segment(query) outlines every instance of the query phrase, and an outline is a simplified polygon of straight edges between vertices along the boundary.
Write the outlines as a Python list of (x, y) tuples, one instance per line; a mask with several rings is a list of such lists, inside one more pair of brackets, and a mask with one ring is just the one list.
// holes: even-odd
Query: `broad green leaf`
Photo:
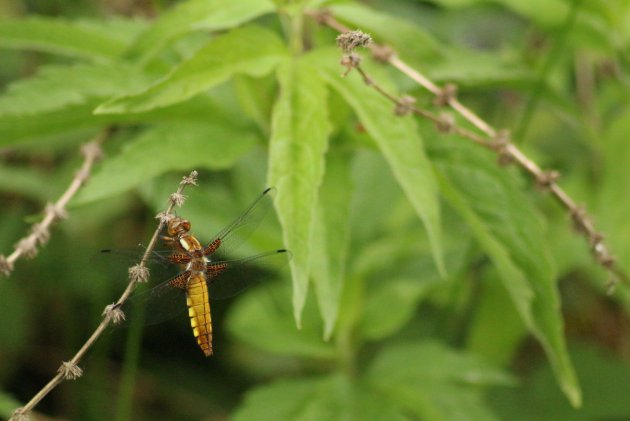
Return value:
[(242, 296), (230, 309), (227, 319), (227, 328), (229, 332), (240, 340), (257, 349), (280, 355), (332, 360), (335, 356), (335, 349), (333, 344), (324, 342), (321, 337), (322, 324), (313, 300), (308, 300), (305, 306), (302, 319), (302, 328), (297, 331), (291, 309), (290, 292), (287, 284), (264, 284)]
[[(320, 72), (330, 86), (337, 91), (354, 110), (367, 132), (375, 142), (388, 163), (392, 172), (426, 228), (431, 244), (434, 258), (439, 271), (444, 277), (445, 273), (442, 252), (442, 245), (439, 204), (437, 197), (437, 188), (433, 169), (424, 152), (422, 142), (418, 132), (416, 123), (412, 117), (398, 117), (394, 115), (392, 104), (386, 99), (371, 88), (365, 85), (357, 73), (353, 72), (345, 78), (340, 77), (341, 69), (338, 65), (339, 55), (335, 50), (327, 50), (311, 57), (318, 65)], [(370, 74), (376, 74), (380, 84), (391, 90), (386, 74), (370, 68)]]
[(218, 31), (233, 28), (274, 10), (274, 3), (268, 0), (241, 0), (237, 1), (225, 0), (194, 0), (181, 3), (169, 11), (164, 13), (152, 24), (150, 28), (140, 35), (129, 52), (132, 57), (141, 55), (145, 58), (154, 54), (164, 47), (169, 42), (191, 31)]
[[(361, 248), (362, 252), (367, 248), (374, 245), (379, 241), (375, 241), (389, 228), (384, 223), (384, 216), (389, 216), (392, 206), (400, 206), (399, 202), (405, 200), (403, 193), (390, 171), (383, 157), (376, 150), (363, 148), (355, 151), (352, 167), (352, 178), (353, 190), (351, 220), (352, 232), (352, 241)], [(351, 255), (353, 260), (357, 260), (358, 254)]]
[[(136, 89), (148, 83), (149, 79), (133, 67), (122, 64), (79, 64), (66, 66), (53, 65), (39, 68), (36, 76), (11, 83), (6, 91), (0, 98), (0, 116), (11, 115), (30, 115), (58, 110), (71, 106), (83, 105), (93, 98), (104, 98)], [(68, 81), (72, 81), (72, 85), (68, 86)]]
[(441, 137), (432, 144), (431, 152), (440, 174), (441, 190), (445, 197), (468, 224), (474, 236), (493, 262), (520, 315), (530, 331), (542, 345), (556, 374), (560, 386), (574, 406), (579, 406), (581, 399), (579, 384), (566, 349), (558, 293), (555, 282), (555, 274), (545, 242), (544, 232), (537, 212), (525, 195), (520, 192), (519, 186), (509, 174), (494, 162), (494, 156), (466, 141)]
[(362, 338), (369, 340), (377, 340), (382, 339), (396, 332), (412, 317), (421, 296), (428, 284), (417, 279), (395, 278), (381, 278), (378, 284), (370, 286), (364, 305), (360, 329)]
[[(87, 140), (100, 129), (108, 125), (118, 123), (134, 123), (149, 122), (154, 123), (190, 121), (195, 122), (207, 121), (209, 115), (216, 116), (233, 120), (234, 116), (225, 116), (220, 108), (207, 97), (199, 97), (190, 101), (170, 107), (137, 114), (94, 115), (92, 111), (101, 100), (94, 98), (87, 100), (84, 104), (66, 107), (61, 109), (39, 114), (29, 115), (8, 115), (0, 116), (0, 146), (15, 145), (22, 144), (27, 146), (36, 142), (41, 143), (45, 140), (47, 146), (53, 146), (69, 141), (79, 142)], [(80, 134), (82, 137), (72, 137)]]
[(29, 115), (6, 115), (0, 116), (0, 146), (17, 145), (37, 140), (42, 141), (57, 137), (62, 134), (66, 136), (77, 133), (85, 133), (86, 139), (93, 135), (99, 128), (115, 121), (111, 116), (93, 116), (92, 111), (98, 102), (93, 100), (86, 104), (69, 107), (41, 114)]
[(360, 3), (347, 3), (330, 6), (330, 9), (335, 17), (356, 27), (372, 35), (376, 42), (389, 44), (398, 51), (405, 59), (422, 60), (434, 59), (442, 54), (440, 45), (432, 35), (417, 24), (370, 8)]
[(127, 144), (117, 156), (107, 159), (76, 198), (73, 204), (82, 204), (123, 192), (135, 187), (141, 183), (163, 173), (174, 170), (209, 169), (216, 170), (228, 168), (239, 158), (253, 147), (257, 137), (250, 132), (238, 128), (207, 122), (209, 123), (175, 123), (149, 129)]
[(586, 344), (574, 343), (569, 348), (577, 370), (580, 374), (581, 382), (584, 392), (584, 401), (582, 407), (578, 409), (572, 407), (553, 384), (553, 373), (547, 365), (540, 365), (529, 373), (527, 383), (513, 389), (493, 390), (489, 396), (489, 400), (495, 410), (502, 418), (517, 421), (542, 420), (562, 420), (581, 421), (604, 420), (630, 420), (630, 404), (627, 399), (628, 383), (630, 376), (630, 365), (618, 355), (613, 355), (609, 350), (602, 347), (595, 348), (594, 344)]
[(273, 110), (271, 131), (268, 182), (279, 190), (275, 204), (279, 219), (283, 228), (285, 246), (294, 253), (290, 264), (293, 281), (293, 303), (296, 322), (300, 325), (301, 313), (307, 294), (310, 269), (310, 258), (312, 251), (312, 233), (319, 189), (324, 176), (324, 158), (328, 145), (328, 137), (331, 129), (327, 113), (327, 92), (323, 82), (313, 68), (300, 59), (284, 61), (278, 71), (280, 94)]
[(512, 377), (474, 356), (458, 352), (438, 343), (428, 342), (393, 345), (385, 348), (368, 370), (366, 380), (374, 387), (421, 419), (440, 420), (493, 420), (496, 419), (481, 398), (480, 387), (495, 386), (508, 386), (514, 384)]
[(492, 0), (496, 3), (501, 4), (517, 13), (522, 15), (544, 26), (558, 26), (564, 21), (570, 9), (569, 2), (561, 0), (532, 0), (524, 2), (517, 0)]
[(326, 174), (319, 192), (319, 200), (315, 212), (315, 222), (313, 230), (313, 244), (311, 256), (311, 275), (314, 281), (320, 312), (324, 321), (324, 337), (327, 341), (331, 337), (336, 322), (339, 308), (341, 291), (343, 286), (345, 275), (345, 264), (347, 255), (349, 238), (349, 220), (351, 189), (350, 180), (349, 156), (334, 149), (328, 152), (326, 167)]
[(604, 138), (603, 149), (603, 164), (602, 169), (603, 175), (601, 186), (598, 190), (597, 222), (601, 225), (600, 229), (605, 233), (606, 241), (610, 242), (610, 246), (614, 253), (620, 266), (630, 272), (630, 218), (628, 218), (628, 209), (630, 209), (630, 164), (630, 146), (627, 136), (630, 131), (630, 108), (626, 108), (611, 125)]
[(0, 163), (0, 191), (12, 193), (23, 197), (27, 197), (37, 202), (52, 199), (49, 182), (50, 178), (50, 174), (40, 171), (35, 171), (31, 168), (6, 165)]
[(471, 321), (467, 338), (467, 349), (479, 356), (483, 356), (488, 360), (501, 365), (508, 365), (518, 351), (523, 339), (527, 334), (527, 330), (510, 297), (504, 286), (498, 282), (496, 271), (485, 272), (480, 276), (483, 281), (481, 297), (476, 306), (474, 319)]
[(242, 405), (234, 415), (233, 420), (286, 421), (328, 420), (349, 421), (376, 420), (401, 421), (410, 419), (403, 412), (384, 397), (370, 390), (358, 382), (350, 383), (346, 378), (339, 376), (287, 380), (280, 380), (270, 384), (259, 387), (248, 393)]
[(109, 60), (120, 56), (127, 46), (127, 40), (115, 35), (116, 31), (106, 25), (95, 25), (88, 22), (75, 22), (44, 17), (29, 17), (21, 20), (0, 20), (0, 47), (9, 48), (30, 49), (99, 61)]
[(233, 84), (236, 95), (243, 113), (257, 123), (262, 133), (269, 134), (270, 130), (270, 118), (275, 98), (277, 84), (275, 79), (271, 75), (261, 78), (256, 79), (251, 77), (238, 75), (233, 79)]
[(24, 404), (20, 402), (10, 395), (5, 392), (0, 390), (0, 416), (5, 419), (9, 419), (13, 413), (18, 407), (22, 407)]
[(249, 26), (234, 30), (213, 40), (189, 59), (180, 64), (168, 75), (157, 83), (138, 93), (113, 99), (104, 103), (94, 111), (98, 114), (123, 113), (131, 112), (135, 113), (182, 102), (227, 80), (235, 74), (244, 74), (259, 77), (269, 73), (278, 63), (285, 54), (285, 48), (279, 37), (271, 31), (255, 26)]

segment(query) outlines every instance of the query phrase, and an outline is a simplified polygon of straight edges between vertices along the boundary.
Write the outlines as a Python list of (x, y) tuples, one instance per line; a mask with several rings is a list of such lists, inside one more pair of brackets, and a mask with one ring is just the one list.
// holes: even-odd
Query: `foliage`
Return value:
[[(462, 99), (494, 125), (516, 129), (523, 149), (542, 167), (562, 170), (562, 186), (594, 213), (623, 268), (630, 269), (630, 223), (628, 217), (628, 60), (630, 7), (620, 0), (601, 4), (564, 0), (537, 2), (462, 0), (376, 1), (190, 0), (158, 8), (153, 20), (117, 13), (103, 18), (84, 1), (87, 17), (54, 16), (47, 10), (0, 6), (0, 48), (7, 87), (0, 94), (1, 195), (0, 250), (7, 255), (43, 206), (60, 195), (79, 166), (78, 146), (105, 128), (116, 128), (104, 144), (105, 154), (87, 184), (71, 202), (69, 219), (56, 226), (51, 241), (33, 261), (20, 261), (9, 279), (0, 278), (0, 306), (6, 310), (0, 328), (0, 415), (8, 416), (18, 400), (26, 402), (82, 344), (97, 324), (103, 307), (124, 289), (124, 264), (94, 263), (91, 256), (102, 247), (133, 247), (156, 227), (151, 215), (163, 209), (179, 178), (193, 169), (200, 171), (200, 186), (187, 190), (187, 203), (178, 212), (191, 220), (196, 233), (209, 236), (230, 222), (268, 184), (276, 187), (275, 207), (279, 225), (269, 218), (237, 253), (246, 254), (285, 246), (293, 254), (286, 273), (227, 304), (213, 302), (217, 355), (207, 362), (195, 348), (185, 319), (146, 332), (140, 363), (133, 354), (139, 331), (132, 332), (125, 355), (123, 333), (106, 334), (82, 365), (85, 377), (67, 384), (40, 410), (77, 419), (221, 418), (229, 411), (234, 420), (379, 419), (582, 419), (630, 417), (619, 373), (628, 372), (627, 333), (622, 322), (604, 339), (600, 320), (627, 320), (628, 291), (621, 287), (613, 298), (603, 298), (605, 276), (570, 229), (568, 216), (512, 167), (498, 165), (494, 154), (456, 135), (444, 135), (417, 117), (394, 115), (392, 104), (353, 71), (343, 78), (334, 30), (317, 24), (311, 14), (323, 7), (348, 26), (364, 29), (437, 83), (456, 82)], [(412, 94), (421, 108), (433, 108), (428, 94), (360, 50), (366, 70), (387, 92)], [(593, 345), (566, 345), (576, 335)], [(621, 352), (603, 357), (604, 344)]]

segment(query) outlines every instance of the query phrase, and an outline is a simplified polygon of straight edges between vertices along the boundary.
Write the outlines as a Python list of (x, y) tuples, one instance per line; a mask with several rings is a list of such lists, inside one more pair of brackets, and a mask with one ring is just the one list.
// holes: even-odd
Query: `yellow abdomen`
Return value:
[(189, 311), (189, 315), (193, 332), (198, 344), (206, 356), (212, 355), (212, 329), (209, 299), (205, 278), (203, 274), (193, 274), (190, 278), (187, 287), (187, 304)]

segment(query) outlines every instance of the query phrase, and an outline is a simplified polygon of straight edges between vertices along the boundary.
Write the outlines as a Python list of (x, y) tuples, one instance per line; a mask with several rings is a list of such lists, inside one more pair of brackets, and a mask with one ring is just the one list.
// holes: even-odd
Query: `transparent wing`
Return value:
[[(174, 280), (190, 276), (189, 272), (182, 272), (176, 276), (163, 282), (155, 287), (134, 293), (120, 308), (125, 314), (125, 321), (120, 324), (124, 326), (140, 314), (144, 313), (144, 320), (143, 324), (150, 325), (163, 322), (187, 311), (186, 296), (185, 290), (171, 285)], [(145, 287), (141, 283), (138, 288)]]
[[(210, 299), (223, 299), (231, 297), (251, 286), (264, 281), (274, 276), (282, 267), (286, 265), (291, 256), (290, 252), (283, 250), (276, 250), (245, 258), (212, 262), (207, 263), (206, 279)], [(150, 289), (134, 293), (121, 307), (125, 315), (125, 321), (120, 325), (124, 326), (140, 314), (144, 312), (144, 319), (143, 324), (150, 325), (163, 322), (187, 311), (185, 290), (171, 284), (185, 284), (190, 274), (187, 270), (173, 277)]]
[(209, 262), (207, 265), (206, 277), (208, 286), (209, 295), (211, 299), (224, 299), (235, 295), (247, 288), (251, 286), (264, 281), (276, 275), (279, 269), (286, 265), (291, 256), (290, 252), (283, 250), (276, 250), (240, 259)]
[(267, 188), (260, 196), (233, 221), (214, 236), (212, 242), (219, 239), (221, 242), (219, 249), (222, 255), (227, 255), (246, 240), (252, 234), (269, 212), (273, 205), (274, 188)]

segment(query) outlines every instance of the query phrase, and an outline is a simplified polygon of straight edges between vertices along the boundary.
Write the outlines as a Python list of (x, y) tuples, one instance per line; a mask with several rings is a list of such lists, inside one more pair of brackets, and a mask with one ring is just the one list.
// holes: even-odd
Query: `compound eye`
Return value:
[(181, 219), (180, 229), (187, 232), (190, 230), (191, 226), (189, 221), (184, 219), (182, 221)]
[(175, 236), (181, 230), (180, 225), (181, 225), (183, 221), (179, 218), (174, 218), (167, 222), (167, 231), (170, 236)]

